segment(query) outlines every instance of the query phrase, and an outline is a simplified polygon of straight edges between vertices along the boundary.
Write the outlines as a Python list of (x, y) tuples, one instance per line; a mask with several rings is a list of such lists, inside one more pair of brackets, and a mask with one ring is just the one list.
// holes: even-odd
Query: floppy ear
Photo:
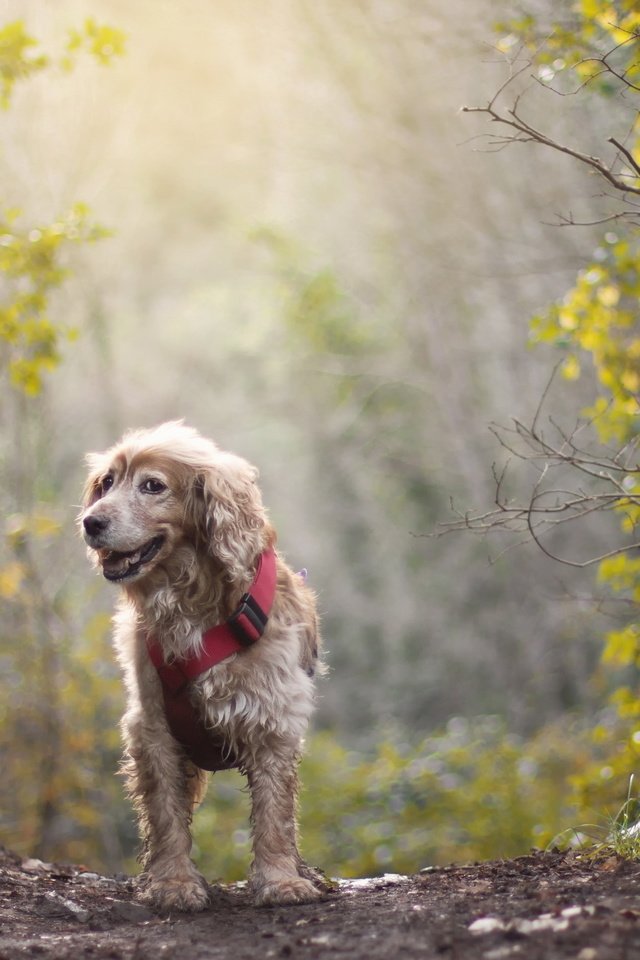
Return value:
[(100, 498), (101, 488), (101, 480), (104, 469), (104, 454), (90, 453), (85, 458), (87, 464), (89, 468), (89, 474), (85, 483), (82, 496), (82, 508), (85, 510)]
[(266, 515), (257, 482), (257, 469), (240, 457), (219, 451), (210, 466), (196, 474), (192, 500), (197, 534), (206, 544), (211, 555), (221, 562), (230, 581), (246, 579), (249, 568), (270, 539)]

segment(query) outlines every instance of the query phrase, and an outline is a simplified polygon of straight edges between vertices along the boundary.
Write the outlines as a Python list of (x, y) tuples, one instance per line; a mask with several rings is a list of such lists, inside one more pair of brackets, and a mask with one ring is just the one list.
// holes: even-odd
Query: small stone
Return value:
[(91, 913), (83, 907), (71, 900), (52, 891), (46, 893), (44, 897), (38, 898), (38, 912), (41, 916), (60, 917), (72, 918), (81, 923), (85, 923), (89, 921), (91, 917)]
[(52, 869), (52, 864), (43, 862), (42, 860), (34, 858), (29, 858), (24, 860), (23, 859), (21, 866), (23, 871), (31, 873), (43, 873)]
[(500, 918), (492, 917), (481, 917), (470, 924), (468, 928), (471, 933), (478, 934), (485, 934), (497, 931), (502, 931), (506, 929), (506, 924)]
[(153, 918), (154, 914), (143, 905), (141, 904), (129, 901), (115, 901), (111, 907), (110, 913), (119, 919), (130, 922), (145, 922)]

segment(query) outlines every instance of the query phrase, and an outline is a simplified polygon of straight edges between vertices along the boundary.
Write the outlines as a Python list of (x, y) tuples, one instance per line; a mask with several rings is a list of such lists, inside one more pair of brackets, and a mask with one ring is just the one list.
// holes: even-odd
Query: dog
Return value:
[[(224, 451), (179, 420), (128, 433), (109, 451), (87, 455), (89, 470), (79, 522), (91, 559), (107, 580), (119, 585), (122, 592), (114, 622), (114, 642), (127, 690), (127, 708), (121, 723), (125, 748), (123, 766), (128, 791), (137, 812), (143, 845), (139, 898), (158, 910), (199, 911), (209, 902), (209, 888), (191, 860), (191, 816), (206, 791), (207, 771), (237, 767), (247, 776), (250, 791), (253, 853), (249, 885), (258, 906), (314, 902), (328, 889), (323, 874), (304, 863), (297, 846), (297, 768), (304, 736), (314, 704), (314, 674), (322, 670), (319, 655), (320, 640), (315, 595), (275, 550), (276, 535), (262, 504), (256, 469), (241, 457)], [(218, 631), (218, 648), (212, 658), (205, 646)]]

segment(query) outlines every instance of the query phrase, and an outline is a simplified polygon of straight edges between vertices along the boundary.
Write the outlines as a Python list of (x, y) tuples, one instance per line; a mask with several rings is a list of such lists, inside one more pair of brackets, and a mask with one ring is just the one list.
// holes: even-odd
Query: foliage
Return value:
[[(640, 523), (640, 473), (635, 452), (640, 434), (640, 334), (637, 309), (640, 290), (638, 215), (634, 197), (640, 190), (640, 129), (638, 107), (640, 88), (640, 12), (634, 0), (579, 0), (562, 23), (548, 24), (529, 16), (499, 26), (498, 48), (507, 53), (519, 45), (527, 52), (538, 79), (561, 94), (595, 94), (618, 99), (629, 130), (622, 141), (611, 135), (608, 140), (617, 150), (609, 164), (549, 138), (530, 127), (530, 140), (541, 142), (595, 168), (619, 193), (614, 210), (600, 221), (611, 225), (587, 266), (579, 274), (572, 289), (532, 322), (532, 341), (550, 343), (564, 353), (563, 370), (566, 379), (577, 380), (586, 368), (594, 371), (597, 379), (596, 396), (584, 414), (591, 419), (602, 444), (616, 444), (616, 452), (610, 455), (612, 465), (630, 464), (612, 502), (625, 536), (637, 533)], [(598, 580), (626, 600), (621, 626), (607, 633), (602, 660), (603, 668), (616, 670), (616, 688), (612, 699), (616, 712), (611, 723), (594, 727), (593, 738), (599, 753), (607, 753), (606, 777), (601, 777), (602, 761), (588, 766), (573, 778), (577, 806), (581, 809), (611, 803), (637, 768), (640, 738), (636, 729), (640, 714), (637, 685), (640, 662), (640, 623), (636, 612), (640, 594), (640, 564), (632, 552), (624, 552), (601, 561)], [(525, 134), (527, 125), (514, 125), (518, 104), (509, 119), (497, 118)], [(571, 216), (562, 219), (565, 224), (575, 223)]]
[[(565, 776), (586, 762), (591, 745), (578, 724), (548, 727), (527, 742), (508, 734), (497, 716), (470, 719), (454, 718), (443, 733), (428, 738), (414, 746), (389, 738), (369, 753), (359, 753), (343, 746), (327, 731), (311, 736), (302, 765), (301, 827), (304, 858), (335, 876), (371, 876), (387, 871), (414, 872), (428, 865), (522, 854), (534, 845), (543, 846), (576, 815)], [(195, 856), (207, 876), (237, 879), (245, 876), (251, 851), (247, 823), (249, 803), (239, 775), (215, 775), (206, 802), (194, 818)]]
[(577, 0), (559, 21), (554, 6), (551, 22), (529, 15), (496, 26), (497, 31), (502, 34), (497, 44), (499, 51), (507, 53), (518, 43), (522, 43), (534, 58), (540, 81), (550, 84), (560, 74), (565, 89), (573, 90), (586, 83), (605, 95), (611, 95), (619, 91), (620, 83), (638, 90), (640, 82), (640, 63), (637, 58), (638, 36), (640, 32), (640, 13), (634, 0)]
[(306, 259), (290, 240), (275, 229), (264, 227), (252, 231), (250, 238), (268, 252), (278, 281), (283, 310), (283, 322), (288, 335), (288, 346), (295, 351), (314, 358), (315, 362), (332, 357), (349, 361), (349, 365), (343, 370), (336, 368), (336, 373), (348, 380), (347, 371), (352, 372), (357, 361), (357, 369), (364, 369), (363, 359), (379, 356), (392, 345), (384, 339), (389, 335), (377, 318), (359, 310), (354, 297), (347, 294), (337, 274), (326, 266), (314, 269), (306, 263)]
[[(576, 720), (549, 725), (527, 740), (510, 735), (498, 717), (453, 718), (445, 730), (414, 745), (389, 737), (365, 754), (344, 746), (329, 731), (311, 735), (301, 767), (301, 848), (306, 859), (332, 876), (373, 876), (387, 871), (412, 873), (430, 865), (520, 855), (534, 846), (545, 847), (584, 815), (571, 785), (591, 765), (599, 765), (600, 779), (610, 785), (611, 775), (604, 748), (594, 743), (587, 727)], [(105, 623), (99, 623), (92, 634), (92, 644), (64, 667), (73, 671), (72, 685), (82, 690), (59, 742), (62, 778), (66, 778), (64, 820), (56, 837), (47, 848), (47, 856), (107, 866), (123, 865), (134, 872), (136, 843), (127, 799), (115, 777), (117, 745), (116, 726), (119, 704), (112, 671), (93, 679), (96, 635), (99, 655), (110, 656), (103, 645)], [(212, 777), (207, 797), (194, 818), (194, 857), (207, 879), (236, 880), (245, 878), (250, 861), (249, 798), (244, 779), (236, 772), (225, 772)], [(8, 809), (16, 819), (12, 842), (21, 853), (33, 853), (38, 796), (32, 788), (45, 761), (28, 749), (23, 756), (2, 743), (0, 755), (12, 758), (7, 782), (20, 787)], [(105, 736), (96, 751), (92, 714), (97, 714)], [(33, 735), (31, 715), (24, 711), (25, 728)]]
[(16, 21), (9, 24), (0, 30), (0, 103), (5, 109), (9, 106), (11, 95), (16, 81), (30, 76), (46, 67), (48, 63), (48, 59), (45, 55), (31, 56), (32, 48), (38, 44), (26, 31), (22, 21)]
[[(0, 655), (3, 675), (7, 681), (0, 712), (0, 763), (2, 770), (0, 831), (17, 851), (77, 862), (101, 861), (108, 868), (117, 869), (123, 858), (123, 836), (131, 844), (135, 829), (127, 825), (131, 815), (121, 801), (122, 788), (113, 775), (121, 752), (116, 720), (122, 701), (121, 682), (111, 658), (108, 618), (97, 619), (85, 625), (81, 644), (65, 628), (64, 612), (56, 602), (44, 604), (40, 591), (43, 582), (25, 555), (28, 534), (22, 534), (21, 560), (3, 569), (4, 632)], [(48, 535), (50, 553), (55, 550), (55, 539)], [(14, 579), (10, 589), (7, 575), (11, 568)]]
[(106, 235), (104, 229), (90, 223), (88, 207), (76, 202), (69, 213), (50, 224), (25, 229), (20, 227), (16, 211), (6, 211), (0, 223), (0, 272), (6, 277), (5, 296), (0, 304), (0, 341), (2, 345), (2, 366), (8, 370), (11, 384), (31, 396), (37, 395), (42, 387), (42, 375), (60, 363), (59, 346), (62, 335), (73, 337), (74, 330), (65, 331), (51, 321), (48, 312), (49, 299), (52, 291), (64, 281), (67, 272), (61, 263), (68, 244), (91, 242)]
[[(536, 342), (551, 342), (564, 351), (569, 351), (563, 367), (565, 377), (572, 379), (579, 377), (581, 369), (580, 357), (588, 356), (602, 388), (592, 407), (585, 411), (586, 416), (592, 417), (602, 440), (624, 443), (636, 436), (638, 429), (638, 394), (640, 390), (640, 333), (637, 320), (637, 305), (640, 294), (640, 276), (638, 270), (640, 243), (636, 236), (620, 239), (616, 233), (610, 231), (605, 234), (603, 245), (598, 248), (593, 262), (580, 272), (573, 288), (545, 314), (533, 320), (532, 335)], [(619, 504), (620, 509), (627, 509), (630, 505), (624, 501)], [(633, 486), (632, 473), (628, 479), (630, 494)], [(628, 520), (633, 515), (627, 511)]]
[[(0, 208), (0, 272), (6, 279), (5, 290), (0, 305), (0, 368), (7, 370), (13, 386), (31, 396), (38, 395), (42, 386), (42, 374), (57, 366), (62, 335), (71, 335), (73, 331), (63, 331), (51, 321), (48, 311), (50, 294), (65, 280), (64, 258), (69, 244), (90, 242), (106, 235), (106, 230), (89, 222), (89, 209), (85, 204), (77, 203), (68, 212), (49, 224), (20, 226), (19, 210)], [(27, 33), (23, 21), (14, 21), (0, 31), (0, 77), (2, 105), (8, 108), (15, 83), (52, 66), (51, 58), (43, 54), (32, 56), (31, 52), (37, 41)], [(73, 66), (75, 55), (83, 48), (105, 65), (124, 50), (124, 33), (88, 18), (82, 29), (71, 31), (63, 64), (67, 70)]]
[(68, 69), (74, 65), (74, 56), (82, 51), (89, 53), (103, 66), (109, 65), (115, 57), (123, 55), (125, 51), (125, 44), (126, 36), (123, 31), (107, 25), (100, 25), (92, 18), (87, 18), (82, 28), (70, 30), (67, 46), (67, 53), (62, 62), (63, 66)]
[[(368, 754), (347, 749), (328, 731), (311, 736), (302, 765), (301, 819), (302, 851), (307, 860), (334, 876), (372, 876), (388, 871), (415, 872), (428, 865), (522, 854), (533, 846), (543, 846), (576, 817), (565, 775), (583, 764), (591, 745), (580, 727), (549, 727), (527, 742), (508, 735), (498, 717), (451, 720), (446, 731), (432, 736), (414, 746), (388, 738)], [(46, 857), (118, 868), (124, 863), (134, 871), (136, 842), (128, 802), (116, 777), (118, 693), (113, 671), (95, 676), (95, 651), (107, 657), (102, 622), (88, 632), (92, 643), (66, 661), (63, 695), (71, 695), (72, 704), (55, 745), (59, 762), (54, 778), (42, 783), (42, 772), (50, 767), (47, 751), (53, 747), (50, 732), (35, 730), (32, 706), (20, 687), (10, 699), (9, 709), (21, 703), (22, 734), (15, 745), (0, 739), (0, 756), (6, 762), (4, 822), (14, 848), (26, 855), (38, 849), (39, 805), (46, 803), (47, 791), (64, 793), (63, 815), (46, 847)], [(234, 771), (213, 776), (207, 797), (194, 818), (194, 858), (208, 879), (235, 880), (245, 878), (250, 860), (249, 798), (243, 778)], [(104, 732), (96, 751), (95, 716)], [(43, 746), (41, 752), (27, 747), (33, 737)]]
[[(23, 21), (17, 20), (8, 24), (0, 30), (0, 105), (6, 109), (10, 104), (11, 97), (16, 82), (30, 77), (46, 68), (50, 68), (56, 64), (56, 60), (47, 54), (42, 53), (34, 54), (34, 48), (38, 46), (38, 41), (28, 34)], [(125, 35), (122, 31), (106, 25), (100, 25), (92, 18), (87, 18), (82, 27), (69, 30), (67, 44), (63, 55), (58, 58), (58, 65), (65, 70), (71, 70), (75, 64), (78, 54), (85, 52), (93, 56), (102, 65), (109, 65), (115, 57), (124, 54)]]
[(619, 856), (629, 859), (640, 859), (640, 799), (634, 792), (634, 775), (629, 778), (629, 785), (625, 801), (609, 826), (608, 834), (604, 841), (605, 845), (609, 847)]
[[(119, 751), (112, 707), (120, 695), (113, 666), (103, 674), (93, 663), (97, 653), (101, 663), (108, 663), (105, 618), (86, 623), (82, 642), (77, 641), (64, 590), (64, 565), (60, 563), (61, 526), (50, 503), (56, 492), (53, 482), (36, 482), (37, 464), (8, 443), (9, 454), (1, 464), (4, 520), (0, 560), (0, 599), (3, 629), (0, 639), (0, 662), (6, 686), (0, 710), (0, 765), (2, 769), (2, 827), (16, 848), (80, 859), (89, 852), (82, 838), (93, 834), (104, 859), (118, 865), (123, 852), (114, 845), (117, 834), (103, 814), (104, 795), (114, 792), (104, 770), (112, 769)], [(61, 342), (75, 333), (51, 319), (51, 299), (68, 275), (68, 248), (104, 237), (107, 231), (91, 222), (87, 205), (77, 203), (51, 223), (24, 225), (19, 210), (0, 208), (0, 275), (4, 281), (0, 305), (0, 382), (4, 391), (3, 404), (15, 418), (9, 425), (20, 449), (37, 430), (44, 376), (60, 362)], [(0, 97), (3, 108), (9, 107), (16, 83), (57, 66), (68, 71), (82, 49), (104, 64), (123, 51), (122, 33), (88, 19), (80, 30), (72, 31), (63, 59), (33, 52), (38, 43), (18, 20), (0, 30)], [(34, 495), (39, 486), (50, 498), (43, 502)]]

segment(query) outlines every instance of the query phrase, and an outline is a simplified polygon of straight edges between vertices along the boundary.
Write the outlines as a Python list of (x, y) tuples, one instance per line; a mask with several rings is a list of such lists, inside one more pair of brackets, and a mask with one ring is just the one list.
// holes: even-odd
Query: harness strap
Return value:
[(161, 646), (154, 637), (147, 637), (147, 647), (150, 658), (157, 671), (163, 690), (166, 718), (173, 736), (181, 744), (192, 761), (205, 770), (226, 769), (237, 765), (237, 759), (227, 749), (222, 738), (204, 727), (189, 698), (188, 684), (202, 673), (234, 654), (243, 651), (258, 641), (264, 632), (274, 600), (277, 576), (276, 555), (272, 547), (262, 553), (258, 560), (254, 580), (248, 592), (244, 594), (237, 609), (224, 623), (213, 626), (203, 633), (201, 651), (189, 658), (165, 662)]

